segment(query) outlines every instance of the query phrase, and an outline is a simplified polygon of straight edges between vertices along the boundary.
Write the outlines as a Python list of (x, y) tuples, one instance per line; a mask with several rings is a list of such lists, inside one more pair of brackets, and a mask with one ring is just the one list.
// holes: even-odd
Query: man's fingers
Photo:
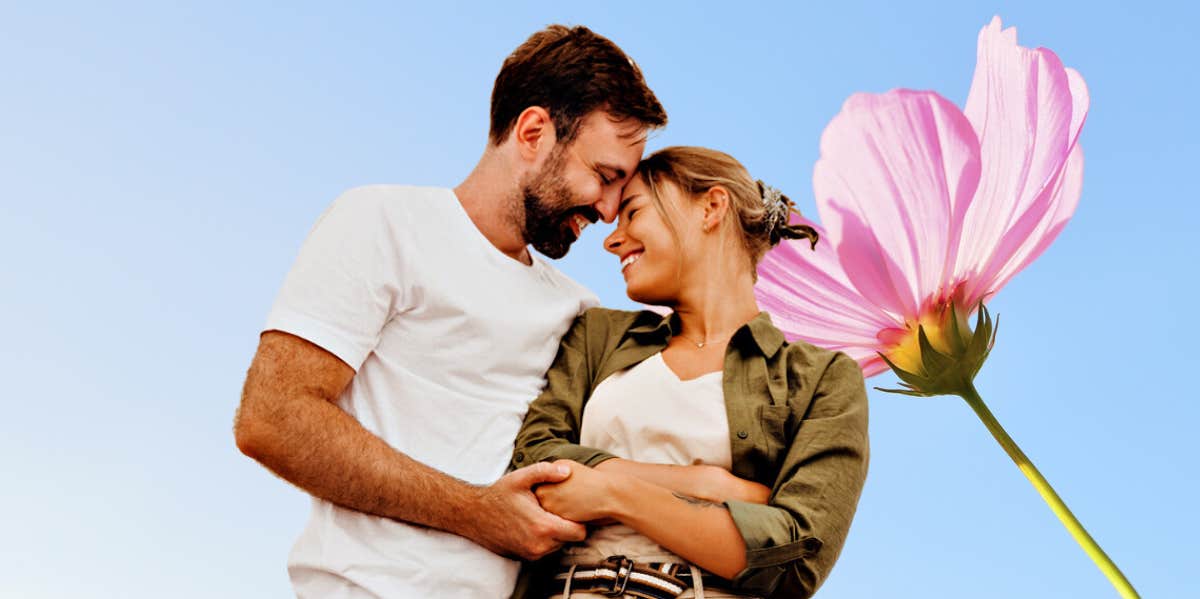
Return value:
[(557, 516), (551, 513), (550, 516), (553, 520), (553, 538), (558, 541), (563, 542), (576, 542), (585, 540), (587, 535), (586, 526)]
[(566, 466), (543, 462), (519, 469), (509, 475), (518, 487), (528, 489), (538, 484), (561, 482), (570, 476), (570, 469)]

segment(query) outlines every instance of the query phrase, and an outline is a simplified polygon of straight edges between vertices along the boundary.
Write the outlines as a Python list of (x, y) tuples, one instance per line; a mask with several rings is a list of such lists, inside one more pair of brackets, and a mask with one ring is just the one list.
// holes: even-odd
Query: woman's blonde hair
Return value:
[(679, 238), (678, 231), (663, 202), (660, 190), (664, 181), (673, 184), (689, 199), (695, 199), (718, 186), (726, 190), (730, 198), (729, 211), (736, 219), (726, 218), (725, 223), (740, 234), (750, 260), (751, 273), (757, 278), (756, 266), (766, 252), (784, 239), (808, 239), (814, 249), (819, 235), (811, 226), (788, 223), (791, 213), (800, 214), (792, 201), (761, 182), (754, 180), (744, 166), (730, 155), (707, 148), (691, 146), (672, 146), (660, 150), (642, 160), (638, 168), (638, 174), (648, 186), (653, 204), (663, 216), (678, 244)]

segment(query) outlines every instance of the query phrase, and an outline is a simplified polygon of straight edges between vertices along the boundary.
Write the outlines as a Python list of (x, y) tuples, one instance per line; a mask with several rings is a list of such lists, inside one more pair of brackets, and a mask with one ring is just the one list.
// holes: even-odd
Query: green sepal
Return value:
[(951, 342), (953, 354), (962, 354), (966, 349), (966, 345), (963, 340), (962, 332), (958, 322), (956, 307), (952, 301), (949, 306), (951, 327), (952, 331)]
[(952, 365), (954, 361), (953, 357), (943, 354), (934, 348), (930, 342), (926, 333), (923, 325), (918, 327), (918, 341), (921, 353), (922, 365), (926, 375), (943, 372), (944, 370)]
[(884, 354), (877, 353), (901, 380), (902, 389), (888, 389), (876, 387), (879, 391), (922, 397), (941, 395), (963, 395), (986, 360), (994, 346), (999, 318), (994, 320), (985, 305), (980, 300), (975, 328), (966, 342), (958, 325), (956, 310), (952, 303), (949, 307), (950, 326), (953, 331), (950, 354), (944, 354), (933, 347), (923, 326), (918, 326), (917, 334), (921, 361), (919, 374), (901, 369)]
[(906, 390), (896, 389), (888, 389), (880, 387), (873, 387), (877, 390), (890, 393), (906, 395), (916, 397), (930, 397), (931, 395), (922, 392)]

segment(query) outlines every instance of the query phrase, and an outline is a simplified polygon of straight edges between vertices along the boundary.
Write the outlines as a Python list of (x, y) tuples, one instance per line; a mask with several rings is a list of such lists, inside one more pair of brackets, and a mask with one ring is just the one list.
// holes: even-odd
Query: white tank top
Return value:
[[(604, 450), (621, 458), (650, 463), (683, 465), (708, 464), (730, 469), (732, 465), (729, 429), (722, 384), (722, 371), (712, 372), (693, 379), (682, 380), (669, 368), (659, 353), (636, 365), (610, 376), (600, 383), (587, 403), (583, 414), (580, 439), (582, 445)], [(598, 562), (611, 555), (625, 555), (641, 562), (686, 562), (627, 526), (618, 524), (594, 529), (583, 543), (565, 547), (562, 564)]]
[(660, 352), (638, 364), (608, 377), (598, 385), (584, 409), (580, 438), (581, 445), (601, 449), (622, 458), (649, 463), (684, 465), (709, 464), (731, 469), (732, 463), (728, 421), (722, 387), (722, 372), (718, 371), (682, 381), (664, 361)]

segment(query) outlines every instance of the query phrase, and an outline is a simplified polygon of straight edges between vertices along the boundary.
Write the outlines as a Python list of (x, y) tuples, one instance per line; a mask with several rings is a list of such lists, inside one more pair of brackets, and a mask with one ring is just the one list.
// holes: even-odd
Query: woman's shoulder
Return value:
[(822, 348), (802, 340), (784, 342), (781, 352), (789, 371), (813, 382), (820, 381), (832, 377), (854, 383), (863, 384), (862, 372), (856, 361), (844, 352)]
[(600, 307), (594, 307), (586, 310), (577, 317), (573, 327), (573, 332), (594, 339), (605, 339), (622, 337), (630, 331), (639, 328), (651, 328), (660, 324), (664, 320), (664, 315), (648, 310), (623, 310)]

